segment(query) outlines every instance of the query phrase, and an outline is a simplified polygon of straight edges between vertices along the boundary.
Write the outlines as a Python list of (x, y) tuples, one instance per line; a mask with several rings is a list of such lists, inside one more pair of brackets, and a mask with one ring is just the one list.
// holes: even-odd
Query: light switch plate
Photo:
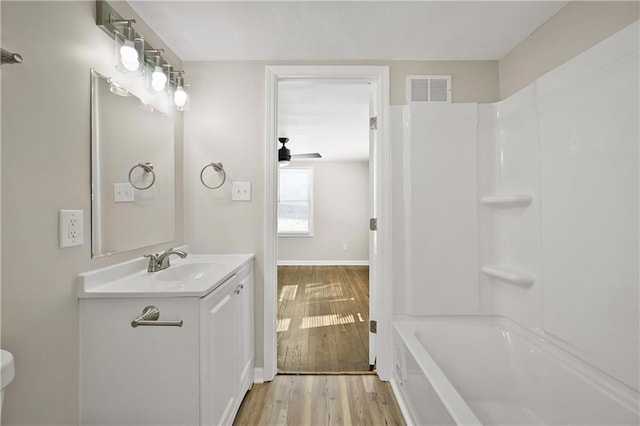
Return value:
[(232, 200), (237, 201), (251, 201), (251, 182), (232, 182)]
[(133, 186), (129, 183), (114, 183), (114, 202), (118, 203), (127, 202), (134, 202), (134, 190)]
[(83, 210), (59, 210), (59, 244), (60, 248), (83, 245), (83, 217), (84, 213)]

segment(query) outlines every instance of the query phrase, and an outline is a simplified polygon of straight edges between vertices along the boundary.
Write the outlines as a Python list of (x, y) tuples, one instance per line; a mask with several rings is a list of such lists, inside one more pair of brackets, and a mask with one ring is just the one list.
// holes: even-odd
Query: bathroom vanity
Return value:
[(224, 425), (231, 424), (243, 398), (253, 382), (254, 350), (253, 311), (253, 255), (189, 255), (185, 260), (172, 260), (173, 265), (160, 272), (147, 272), (145, 259), (140, 259), (79, 275), (80, 334), (80, 423), (84, 425)]

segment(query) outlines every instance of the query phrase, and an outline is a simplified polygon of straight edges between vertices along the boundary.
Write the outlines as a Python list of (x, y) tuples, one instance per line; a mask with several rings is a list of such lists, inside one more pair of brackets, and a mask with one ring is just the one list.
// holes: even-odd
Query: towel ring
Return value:
[[(219, 188), (225, 183), (226, 179), (226, 173), (223, 167), (223, 163), (211, 163), (206, 165), (205, 165), (201, 171), (200, 175), (200, 179), (203, 185), (208, 188), (211, 189), (217, 189)], [(203, 176), (205, 171), (208, 167), (212, 167), (214, 171), (218, 172), (218, 173), (222, 172), (222, 182), (218, 185), (214, 187), (207, 185), (204, 180)]]
[[(146, 190), (150, 188), (155, 183), (156, 177), (153, 164), (149, 162), (143, 163), (139, 163), (131, 168), (129, 172), (128, 177), (129, 182), (135, 189), (142, 190)], [(132, 173), (137, 167), (141, 167), (145, 173), (152, 173), (152, 180), (150, 184), (145, 187), (139, 187), (134, 184), (132, 180)]]

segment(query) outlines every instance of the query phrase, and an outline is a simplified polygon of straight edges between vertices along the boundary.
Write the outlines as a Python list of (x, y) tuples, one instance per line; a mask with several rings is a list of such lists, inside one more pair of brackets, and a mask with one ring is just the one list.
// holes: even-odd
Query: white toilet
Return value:
[(4, 397), (5, 389), (12, 381), (15, 375), (15, 371), (14, 360), (13, 355), (9, 352), (4, 350), (0, 350), (0, 367), (1, 365), (0, 374), (0, 422), (1, 420), (2, 408), (2, 404)]

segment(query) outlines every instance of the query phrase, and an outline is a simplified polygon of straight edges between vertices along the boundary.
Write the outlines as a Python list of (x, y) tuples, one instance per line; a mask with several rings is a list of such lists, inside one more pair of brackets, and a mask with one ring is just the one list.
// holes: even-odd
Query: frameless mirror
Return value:
[(95, 71), (91, 69), (91, 137), (92, 165), (91, 176), (92, 198), (92, 257), (98, 257), (175, 240), (175, 186), (174, 129), (172, 117), (154, 109)]

